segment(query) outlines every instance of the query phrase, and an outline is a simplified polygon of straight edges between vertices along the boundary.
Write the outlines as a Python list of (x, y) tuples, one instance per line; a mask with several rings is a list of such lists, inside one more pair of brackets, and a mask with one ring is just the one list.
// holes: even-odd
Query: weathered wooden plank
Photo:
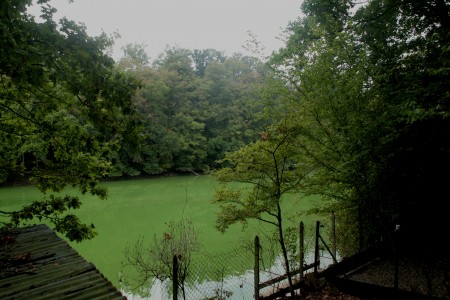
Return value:
[(97, 270), (94, 265), (84, 260), (67, 242), (60, 238), (47, 225), (36, 225), (19, 229), (9, 234), (15, 234), (16, 241), (9, 251), (0, 252), (0, 299), (4, 300), (21, 299), (33, 300), (46, 299), (92, 299), (96, 298), (111, 299), (127, 299)]

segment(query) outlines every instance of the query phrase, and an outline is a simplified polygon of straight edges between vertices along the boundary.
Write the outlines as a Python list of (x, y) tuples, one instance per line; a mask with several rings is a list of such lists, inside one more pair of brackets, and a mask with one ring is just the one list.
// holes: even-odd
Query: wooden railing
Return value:
[[(304, 226), (303, 222), (300, 222), (299, 231), (299, 262), (300, 268), (289, 273), (291, 277), (298, 275), (300, 275), (300, 280), (292, 287), (277, 288), (277, 291), (269, 296), (264, 297), (264, 299), (274, 299), (277, 297), (283, 296), (290, 292), (292, 288), (297, 288), (297, 287), (303, 279), (304, 274), (308, 270), (313, 269), (314, 274), (316, 274), (320, 265), (319, 250), (319, 243), (321, 242), (332, 257), (333, 263), (337, 262), (336, 256), (335, 221), (334, 213), (332, 219), (332, 234), (331, 238), (332, 244), (332, 248), (330, 249), (323, 238), (320, 234), (320, 228), (323, 227), (318, 220), (316, 223), (316, 231), (314, 255), (314, 261), (310, 264), (304, 264)], [(254, 278), (254, 283), (255, 287), (254, 298), (256, 300), (261, 299), (260, 294), (260, 290), (269, 286), (271, 286), (284, 281), (288, 278), (288, 274), (285, 274), (260, 283), (260, 270), (259, 266), (260, 256), (260, 250), (261, 248), (258, 235), (255, 238), (255, 255)]]

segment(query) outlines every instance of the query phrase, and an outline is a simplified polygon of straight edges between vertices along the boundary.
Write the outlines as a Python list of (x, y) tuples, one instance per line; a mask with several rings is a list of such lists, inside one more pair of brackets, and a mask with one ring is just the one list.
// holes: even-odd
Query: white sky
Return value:
[(283, 30), (289, 22), (297, 19), (300, 15), (301, 0), (129, 0), (75, 0), (72, 4), (65, 0), (53, 0), (49, 3), (58, 10), (56, 17), (66, 16), (70, 20), (84, 23), (90, 36), (94, 36), (99, 34), (103, 31), (108, 34), (119, 33), (121, 38), (116, 40), (113, 55), (116, 60), (123, 55), (121, 47), (130, 43), (145, 44), (147, 52), (152, 60), (165, 50), (166, 45), (187, 48), (191, 50), (212, 48), (216, 50), (223, 51), (229, 56), (236, 52), (246, 53), (243, 47), (250, 38), (249, 30), (265, 49), (264, 54), (269, 56), (272, 51), (277, 50), (285, 44), (280, 40)]

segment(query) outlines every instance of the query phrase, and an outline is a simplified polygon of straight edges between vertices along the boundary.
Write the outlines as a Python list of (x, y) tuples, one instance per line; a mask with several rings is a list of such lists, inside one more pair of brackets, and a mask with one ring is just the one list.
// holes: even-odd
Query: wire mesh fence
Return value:
[(195, 257), (192, 266), (193, 281), (187, 282), (187, 299), (200, 299), (204, 300), (208, 299), (251, 299), (253, 291), (253, 251), (249, 245), (243, 244), (228, 252), (219, 254), (200, 254)]
[[(196, 253), (192, 258), (189, 268), (189, 275), (184, 283), (184, 292), (179, 290), (178, 299), (201, 300), (231, 300), (254, 299), (255, 291), (254, 273), (255, 261), (255, 244), (250, 240), (237, 245), (233, 250), (222, 253)], [(311, 265), (318, 259), (318, 269), (325, 269), (340, 257), (333, 257), (333, 235), (335, 230), (332, 218), (322, 218), (320, 222), (320, 241), (318, 242), (316, 225), (312, 223), (305, 226), (303, 235), (304, 261), (301, 262), (299, 253), (299, 231), (293, 232), (287, 242), (290, 271), (299, 270), (300, 264)], [(261, 235), (259, 239), (259, 283), (263, 286), (259, 291), (261, 295), (268, 294), (286, 285), (286, 281), (277, 281), (264, 286), (264, 282), (269, 282), (286, 274), (286, 268), (279, 241), (279, 237), (275, 235)], [(154, 279), (151, 286), (149, 295), (142, 297), (134, 295), (127, 295), (130, 300), (148, 299), (153, 300), (160, 300), (173, 299), (173, 283), (168, 280), (162, 282)], [(293, 279), (299, 280), (301, 275), (297, 273)], [(304, 273), (312, 272), (311, 268)]]
[[(189, 275), (184, 284), (184, 294), (180, 288), (177, 299), (200, 300), (223, 300), (227, 299), (231, 300), (252, 299), (254, 290), (253, 257), (254, 252), (250, 244), (242, 244), (237, 246), (233, 250), (221, 253), (196, 253), (192, 258), (189, 268)], [(173, 284), (169, 279), (163, 282), (158, 280), (153, 280), (151, 286), (145, 295), (127, 294), (127, 298), (131, 300), (139, 300), (143, 299), (152, 300), (168, 300), (174, 299), (173, 294)]]
[[(300, 224), (298, 232), (294, 234), (287, 234), (286, 245), (289, 270), (293, 284), (300, 281), (306, 273), (318, 272), (339, 261), (339, 255), (337, 254), (336, 233), (336, 219), (333, 213), (330, 218), (326, 217), (318, 219), (315, 223), (311, 223), (306, 226)], [(278, 238), (264, 237), (254, 244), (259, 244), (260, 265), (258, 290), (260, 296), (266, 297), (273, 294), (279, 294), (281, 290), (288, 290), (289, 286), (285, 259), (282, 254), (281, 246), (277, 239)]]

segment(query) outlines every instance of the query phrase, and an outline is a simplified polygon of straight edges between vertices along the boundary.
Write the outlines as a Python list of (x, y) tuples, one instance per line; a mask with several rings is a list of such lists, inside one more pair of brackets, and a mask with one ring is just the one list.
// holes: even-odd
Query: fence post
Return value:
[(398, 241), (399, 235), (400, 225), (396, 225), (393, 238), (394, 266), (394, 289), (398, 290), (399, 278), (399, 247)]
[(320, 221), (316, 221), (316, 229), (315, 246), (314, 263), (314, 274), (316, 274), (318, 269), (319, 253), (319, 244), (320, 226)]
[(336, 231), (336, 216), (334, 211), (332, 211), (332, 219), (331, 221), (332, 231), (331, 235), (332, 234), (331, 238), (332, 242), (332, 249), (333, 263), (336, 264), (337, 262), (336, 256), (337, 254), (337, 250)]
[(259, 258), (260, 252), (260, 247), (259, 238), (256, 234), (255, 239), (255, 253), (254, 272), (254, 299), (257, 300), (259, 299), (259, 283), (260, 279), (259, 277), (260, 271), (259, 266), (260, 256)]
[(303, 221), (300, 222), (299, 231), (299, 262), (300, 262), (299, 266), (300, 276), (300, 280), (302, 280), (304, 275), (304, 232), (304, 225)]
[(178, 298), (178, 261), (176, 255), (173, 258), (173, 271), (172, 275), (173, 281), (173, 300), (177, 300)]

